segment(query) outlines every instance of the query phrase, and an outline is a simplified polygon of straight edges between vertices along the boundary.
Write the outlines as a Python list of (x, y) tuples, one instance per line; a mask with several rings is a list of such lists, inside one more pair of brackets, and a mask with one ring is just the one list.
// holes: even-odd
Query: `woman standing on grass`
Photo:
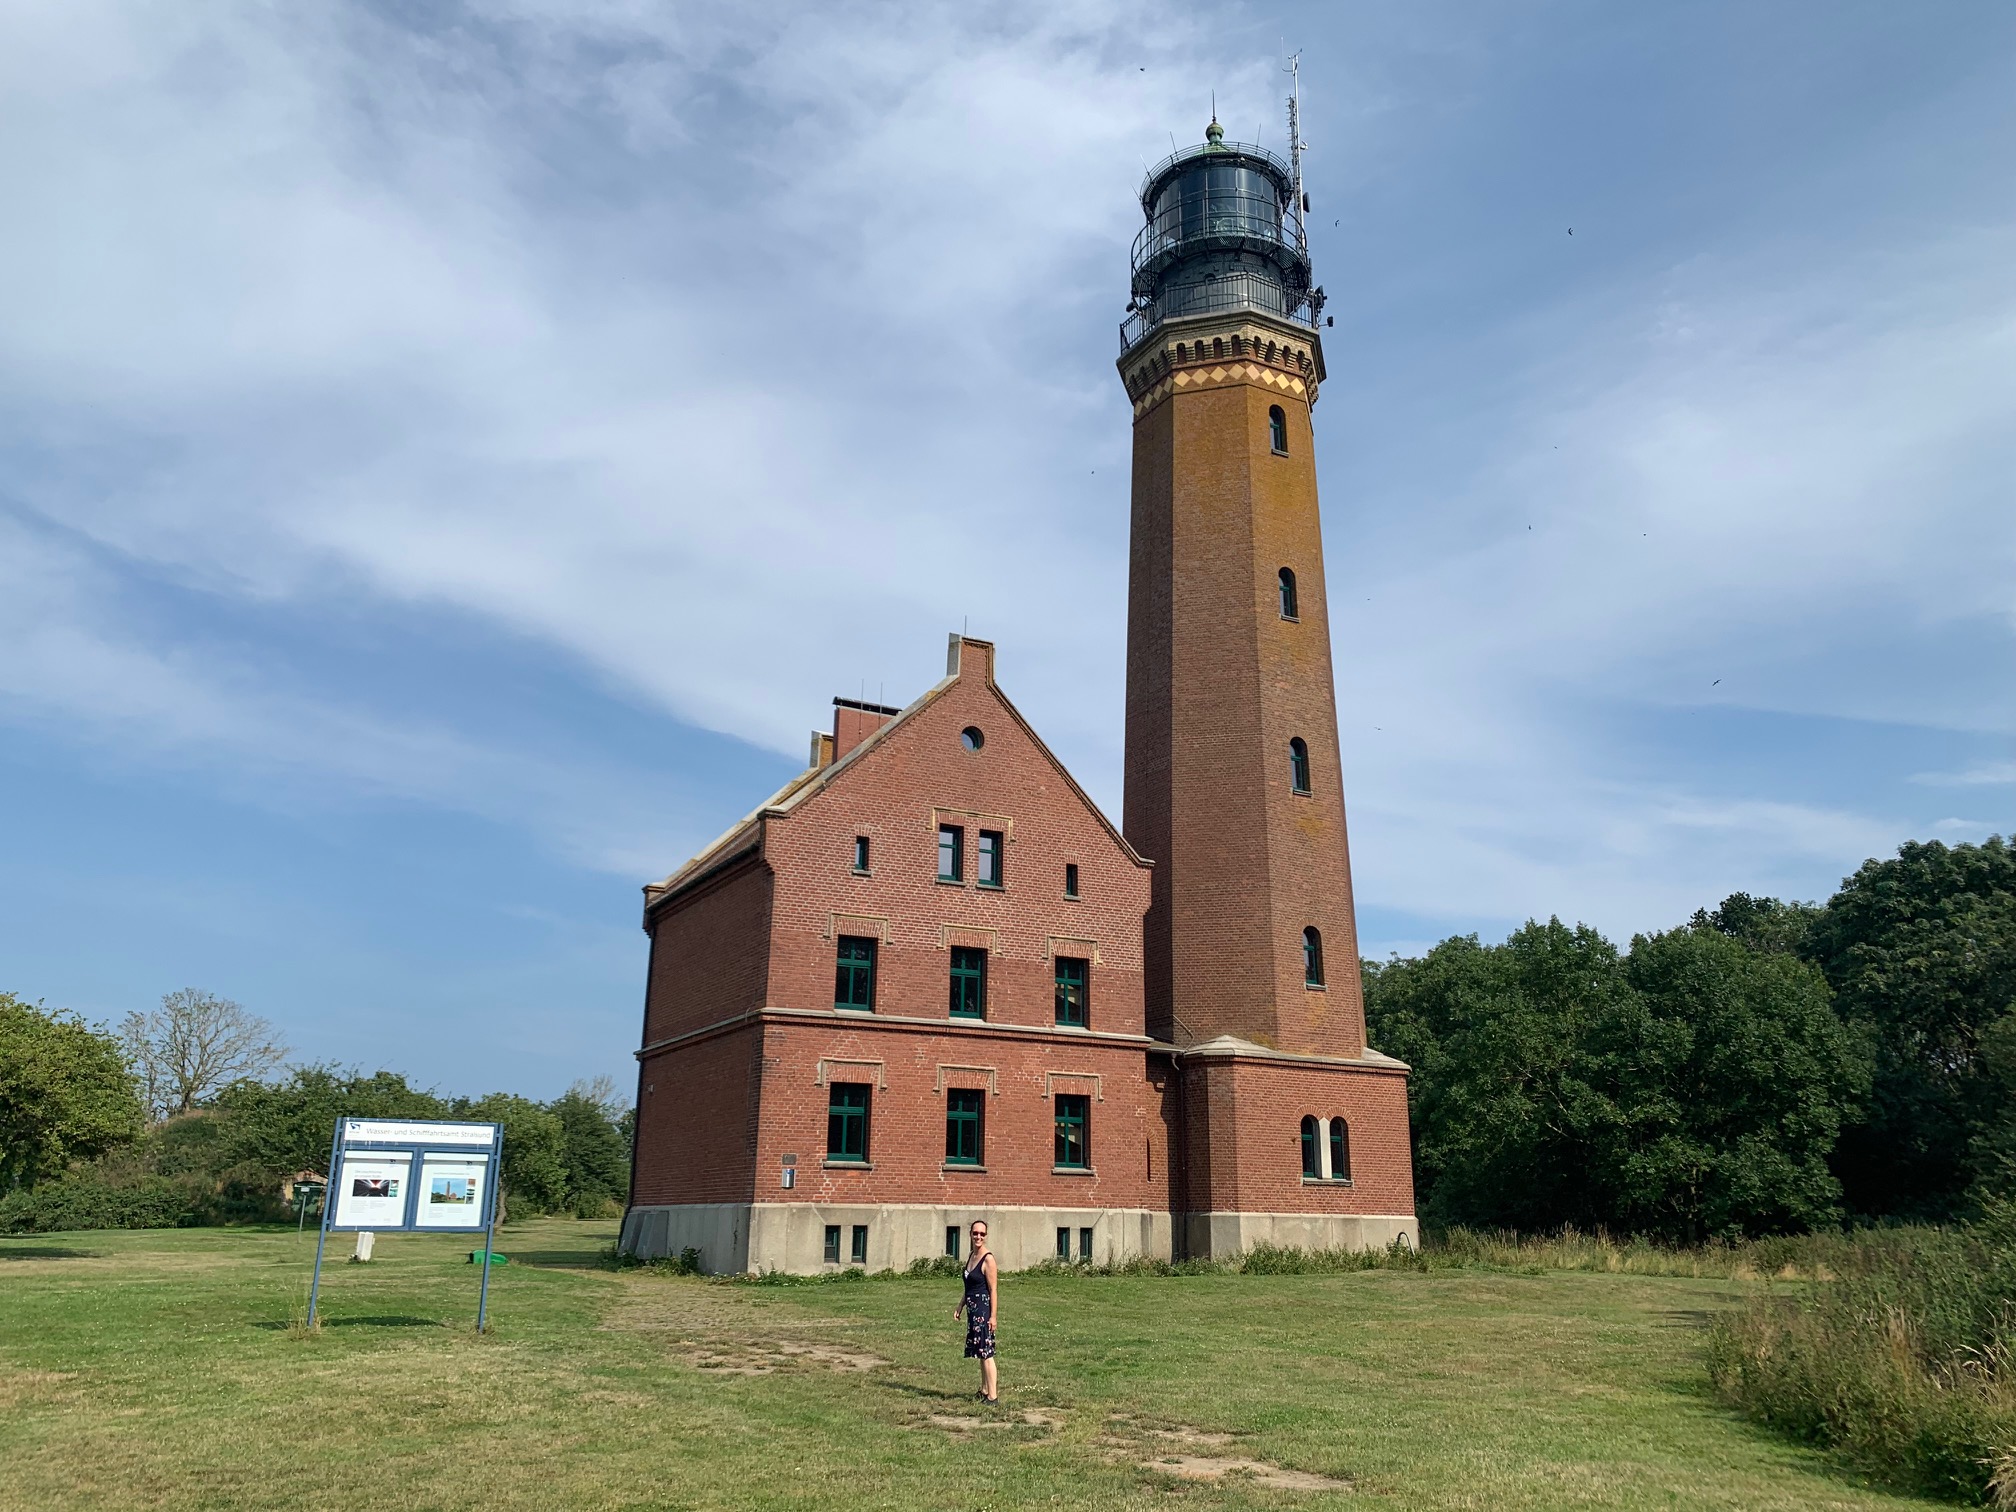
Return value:
[(980, 1359), (982, 1387), (980, 1399), (990, 1404), (998, 1401), (997, 1372), (995, 1360), (995, 1337), (998, 1320), (998, 1270), (996, 1259), (987, 1247), (988, 1228), (984, 1221), (975, 1221), (970, 1229), (971, 1242), (968, 1260), (964, 1270), (964, 1296), (954, 1311), (955, 1320), (964, 1312), (967, 1320), (966, 1357)]

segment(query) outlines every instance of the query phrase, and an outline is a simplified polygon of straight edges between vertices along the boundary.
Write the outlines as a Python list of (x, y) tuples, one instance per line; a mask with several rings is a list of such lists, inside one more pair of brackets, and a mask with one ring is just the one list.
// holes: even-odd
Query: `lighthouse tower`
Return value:
[(1146, 175), (1119, 371), (1134, 410), (1124, 835), (1154, 865), (1144, 964), (1148, 1032), (1179, 1048), (1175, 1240), (1190, 1255), (1228, 1255), (1259, 1242), (1331, 1246), (1382, 1244), (1414, 1228), (1403, 1065), (1366, 1047), (1310, 412), (1325, 374), (1319, 323), (1324, 294), (1312, 282), (1296, 168), (1261, 147), (1228, 143), (1214, 118), (1202, 145), (1176, 152)]

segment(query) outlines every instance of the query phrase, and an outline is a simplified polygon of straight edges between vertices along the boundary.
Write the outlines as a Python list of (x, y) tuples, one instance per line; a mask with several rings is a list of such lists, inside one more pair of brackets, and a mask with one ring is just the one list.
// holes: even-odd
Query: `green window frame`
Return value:
[(872, 1011), (874, 1007), (877, 943), (873, 937), (842, 935), (836, 941), (835, 1007), (840, 1008)]
[(1077, 863), (1067, 863), (1065, 867), (1064, 898), (1074, 900), (1079, 897), (1079, 867)]
[(1341, 1116), (1330, 1120), (1328, 1136), (1330, 1164), (1330, 1178), (1348, 1182), (1351, 1178), (1348, 1124)]
[(1090, 1264), (1093, 1257), (1093, 1238), (1094, 1230), (1090, 1227), (1079, 1227), (1079, 1248), (1078, 1257), (1081, 1263)]
[(1303, 948), (1305, 960), (1305, 986), (1324, 986), (1324, 970), (1321, 934), (1315, 927), (1309, 926), (1303, 932)]
[(1296, 576), (1292, 569), (1283, 566), (1278, 573), (1280, 617), (1285, 620), (1296, 620), (1300, 617)]
[(961, 1228), (957, 1225), (947, 1225), (945, 1231), (945, 1256), (956, 1259), (960, 1257)]
[(829, 1088), (827, 1159), (831, 1161), (866, 1162), (868, 1157), (868, 1137), (872, 1088), (866, 1083), (833, 1083)]
[(981, 887), (1000, 888), (1005, 886), (1004, 857), (1004, 837), (1001, 831), (979, 830), (976, 857), (976, 882)]
[(1269, 424), (1271, 449), (1277, 454), (1286, 456), (1288, 452), (1288, 443), (1286, 419), (1283, 409), (1278, 405), (1269, 407)]
[(1311, 791), (1309, 754), (1306, 742), (1300, 736), (1290, 740), (1291, 778), (1292, 790), (1298, 794), (1307, 794)]
[(1302, 1174), (1305, 1179), (1320, 1179), (1321, 1171), (1317, 1121), (1313, 1116), (1304, 1116), (1300, 1122)]
[(1089, 1169), (1089, 1098), (1083, 1094), (1058, 1094), (1055, 1098), (1055, 1167), (1068, 1169)]
[(852, 1265), (863, 1266), (867, 1263), (868, 1253), (868, 1226), (864, 1224), (852, 1225), (850, 1253)]
[(855, 836), (853, 870), (858, 873), (865, 874), (870, 871), (870, 837), (863, 835)]
[(970, 1018), (985, 1018), (987, 952), (982, 948), (955, 946), (950, 951), (949, 994), (949, 1013), (951, 1017)]
[(963, 853), (964, 831), (961, 826), (941, 825), (938, 832), (938, 880), (946, 882), (963, 882)]
[(947, 1090), (946, 1165), (977, 1166), (984, 1164), (984, 1090), (953, 1088)]
[(838, 1264), (840, 1260), (841, 1236), (841, 1227), (837, 1225), (825, 1225), (823, 1239), (823, 1259), (825, 1263)]
[(1055, 1022), (1060, 1026), (1084, 1028), (1087, 1022), (1089, 962), (1081, 958), (1057, 957), (1054, 962), (1055, 1002)]
[(1068, 1263), (1071, 1258), (1071, 1229), (1067, 1226), (1058, 1226), (1056, 1230), (1056, 1260), (1061, 1263)]

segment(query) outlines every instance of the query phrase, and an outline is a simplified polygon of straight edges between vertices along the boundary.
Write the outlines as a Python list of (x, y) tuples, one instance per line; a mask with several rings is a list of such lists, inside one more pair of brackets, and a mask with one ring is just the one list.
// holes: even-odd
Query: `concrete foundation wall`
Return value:
[(1384, 1249), (1402, 1235), (1413, 1248), (1419, 1245), (1418, 1223), (1414, 1216), (1217, 1212), (1178, 1214), (1178, 1225), (1184, 1258), (1230, 1260), (1261, 1244), (1308, 1250), (1343, 1249)]
[[(1005, 1270), (1023, 1269), (1056, 1258), (1056, 1230), (1069, 1228), (1074, 1259), (1081, 1227), (1093, 1229), (1093, 1264), (1113, 1264), (1139, 1258), (1171, 1259), (1172, 1223), (1169, 1213), (1147, 1210), (954, 1207), (902, 1204), (858, 1205), (785, 1203), (685, 1205), (633, 1208), (626, 1217), (621, 1242), (623, 1251), (648, 1260), (678, 1254), (690, 1246), (700, 1251), (702, 1267), (710, 1273), (763, 1272), (814, 1274), (849, 1267), (853, 1226), (868, 1226), (867, 1270), (905, 1269), (914, 1260), (944, 1256), (946, 1229), (958, 1229), (960, 1256), (965, 1255), (967, 1227), (977, 1218), (989, 1224), (989, 1243)], [(824, 1229), (831, 1224), (841, 1229), (841, 1259), (837, 1265), (824, 1261)]]
[(700, 1251), (704, 1268), (717, 1274), (748, 1270), (750, 1203), (716, 1203), (634, 1207), (627, 1211), (619, 1243), (621, 1251), (647, 1260), (676, 1256), (689, 1247)]

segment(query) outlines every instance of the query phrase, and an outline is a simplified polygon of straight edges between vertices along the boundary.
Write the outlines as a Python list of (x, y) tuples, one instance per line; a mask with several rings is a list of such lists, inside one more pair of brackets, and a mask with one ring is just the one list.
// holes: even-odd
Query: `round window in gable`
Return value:
[(977, 727), (969, 726), (961, 731), (961, 743), (969, 751), (978, 751), (983, 747), (985, 738), (983, 732)]

